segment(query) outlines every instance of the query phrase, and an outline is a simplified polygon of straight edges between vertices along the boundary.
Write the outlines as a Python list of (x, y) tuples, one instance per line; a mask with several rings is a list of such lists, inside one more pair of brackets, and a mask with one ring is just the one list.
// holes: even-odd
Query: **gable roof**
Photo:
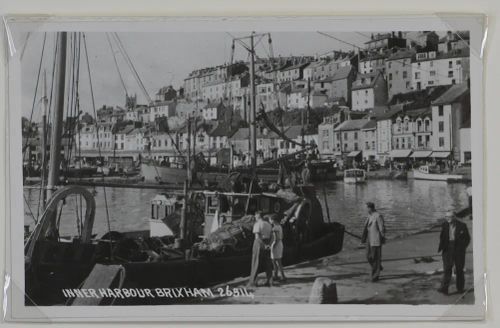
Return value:
[[(379, 71), (376, 71), (376, 72), (364, 74), (358, 74), (356, 80), (352, 85), (352, 90), (356, 90), (369, 88), (373, 88), (376, 84), (378, 80), (380, 75), (383, 74)], [(365, 79), (365, 83), (361, 82), (363, 78)], [(373, 76), (373, 80), (370, 82), (367, 81), (370, 81)]]
[(361, 129), (366, 130), (371, 129), (375, 129), (377, 125), (376, 120), (370, 119), (368, 121)]
[(447, 91), (442, 94), (442, 95), (432, 102), (432, 105), (437, 105), (450, 104), (459, 101), (461, 97), (469, 93), (469, 89), (467, 83), (463, 83), (459, 84), (453, 85)]

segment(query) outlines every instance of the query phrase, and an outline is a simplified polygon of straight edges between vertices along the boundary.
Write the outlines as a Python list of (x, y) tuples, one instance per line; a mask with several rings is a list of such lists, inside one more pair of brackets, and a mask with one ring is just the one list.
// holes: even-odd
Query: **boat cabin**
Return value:
[(344, 171), (344, 182), (347, 183), (361, 183), (366, 181), (366, 171), (361, 169), (349, 169)]
[(151, 215), (149, 220), (150, 230), (150, 236), (155, 237), (172, 236), (173, 234), (172, 230), (170, 229), (164, 221), (166, 217), (172, 214), (181, 209), (184, 201), (179, 199), (175, 196), (169, 196), (165, 194), (157, 194), (151, 201)]

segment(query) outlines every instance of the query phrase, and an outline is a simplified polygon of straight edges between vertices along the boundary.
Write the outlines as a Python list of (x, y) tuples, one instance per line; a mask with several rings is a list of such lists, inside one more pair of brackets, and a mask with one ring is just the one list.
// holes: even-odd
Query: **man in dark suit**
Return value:
[(457, 219), (455, 212), (447, 212), (445, 217), (446, 221), (442, 225), (440, 236), (440, 240), (438, 252), (442, 252), (443, 268), (444, 272), (441, 284), (441, 287), (437, 290), (446, 295), (448, 294), (448, 289), (451, 279), (453, 266), (455, 267), (456, 275), (456, 286), (459, 293), (463, 292), (465, 280), (464, 278), (465, 253), (470, 241), (470, 235), (466, 224)]

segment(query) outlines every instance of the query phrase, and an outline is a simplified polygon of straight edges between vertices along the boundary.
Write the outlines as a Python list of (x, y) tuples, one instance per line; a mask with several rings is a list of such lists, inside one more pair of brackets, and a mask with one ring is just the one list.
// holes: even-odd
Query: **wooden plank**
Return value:
[(98, 289), (102, 288), (106, 289), (108, 288), (112, 288), (113, 284), (119, 279), (120, 273), (124, 268), (120, 265), (108, 265), (96, 264), (87, 278), (80, 289), (82, 290), (86, 289), (95, 290), (98, 297), (75, 297), (71, 304), (72, 306), (95, 305), (100, 305), (103, 299), (99, 294)]

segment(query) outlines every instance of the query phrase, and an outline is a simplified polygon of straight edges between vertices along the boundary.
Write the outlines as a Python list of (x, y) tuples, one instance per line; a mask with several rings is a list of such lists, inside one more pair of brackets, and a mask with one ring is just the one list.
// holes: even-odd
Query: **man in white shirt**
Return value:
[(256, 286), (259, 269), (259, 262), (265, 266), (267, 280), (266, 285), (272, 285), (272, 267), (268, 245), (270, 244), (272, 227), (270, 223), (263, 219), (260, 211), (255, 212), (255, 223), (253, 227), (253, 232), (255, 236), (252, 251), (251, 273), (249, 278), (248, 287)]
[(383, 216), (376, 211), (374, 203), (368, 201), (367, 205), (368, 211), (368, 216), (366, 220), (362, 238), (362, 243), (367, 243), (367, 259), (371, 267), (371, 276), (372, 282), (378, 281), (382, 267), (381, 262), (382, 246), (385, 242), (385, 226)]

